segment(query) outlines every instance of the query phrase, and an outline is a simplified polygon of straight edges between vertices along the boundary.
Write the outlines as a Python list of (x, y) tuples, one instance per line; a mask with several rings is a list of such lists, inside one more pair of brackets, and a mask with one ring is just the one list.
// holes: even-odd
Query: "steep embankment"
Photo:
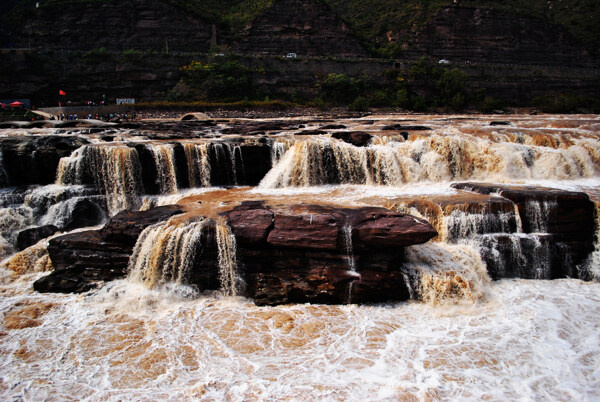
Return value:
[(110, 49), (137, 49), (141, 50), (174, 49), (192, 51), (208, 51), (212, 37), (216, 41), (217, 29), (211, 23), (187, 13), (180, 8), (160, 0), (133, 0), (126, 2), (94, 1), (86, 2), (52, 2), (42, 7), (32, 9), (21, 16), (14, 15), (13, 24), (8, 24), (10, 31), (10, 38), (14, 47), (32, 47), (46, 49), (67, 49), (88, 50), (104, 47)]
[[(190, 0), (115, 1), (97, 0), (81, 2), (69, 0), (50, 0), (43, 2), (23, 0), (8, 2), (0, 11), (8, 32), (4, 45), (58, 48), (89, 49), (103, 46), (116, 49), (161, 49), (205, 51), (215, 44), (243, 52), (277, 54), (294, 51), (307, 55), (362, 56), (366, 52), (357, 39), (374, 54), (385, 56), (406, 56), (407, 51), (425, 51), (433, 55), (443, 54), (474, 58), (490, 56), (476, 49), (500, 48), (505, 51), (500, 60), (506, 60), (507, 56), (522, 60), (527, 51), (558, 64), (582, 56), (583, 48), (596, 55), (600, 46), (599, 10), (594, 0), (564, 0), (560, 2), (536, 0), (525, 2), (511, 0), (500, 3), (475, 0), (454, 3), (438, 0), (425, 3), (414, 0), (396, 1), (352, 0), (300, 1), (278, 0), (251, 1), (247, 0), (208, 1)], [(470, 44), (475, 52), (465, 54), (465, 44)], [(539, 59), (526, 59), (539, 64)]]

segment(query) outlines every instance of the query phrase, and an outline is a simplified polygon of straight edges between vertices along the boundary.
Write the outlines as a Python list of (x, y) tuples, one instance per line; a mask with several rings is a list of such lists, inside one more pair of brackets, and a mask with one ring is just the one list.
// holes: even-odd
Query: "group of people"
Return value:
[[(127, 113), (121, 114), (117, 113), (103, 114), (89, 114), (88, 112), (87, 116), (80, 117), (83, 119), (93, 119), (105, 121), (107, 122), (112, 121), (132, 121), (138, 119), (137, 113)], [(62, 113), (57, 116), (51, 115), (49, 120), (62, 120), (60, 121), (69, 120), (76, 120), (80, 118), (77, 113), (73, 114), (66, 115)]]

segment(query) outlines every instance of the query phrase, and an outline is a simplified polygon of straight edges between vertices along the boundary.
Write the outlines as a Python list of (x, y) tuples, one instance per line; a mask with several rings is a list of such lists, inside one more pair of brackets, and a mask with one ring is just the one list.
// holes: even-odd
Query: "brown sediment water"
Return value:
[[(596, 116), (369, 116), (365, 119), (343, 119), (344, 130), (359, 130), (377, 135), (366, 148), (355, 147), (326, 135), (295, 135), (304, 129), (266, 131), (273, 167), (259, 187), (212, 187), (208, 144), (212, 139), (149, 140), (140, 132), (118, 131), (115, 143), (102, 142), (98, 135), (88, 135), (94, 142), (60, 161), (58, 186), (36, 201), (40, 189), (28, 190), (29, 203), (18, 210), (9, 204), (2, 206), (7, 255), (13, 253), (11, 234), (50, 216), (46, 206), (49, 194), (84, 185), (84, 166), (93, 166), (94, 178), (113, 213), (128, 207), (181, 204), (186, 212), (144, 230), (130, 260), (130, 276), (81, 295), (35, 293), (31, 286), (49, 265), (43, 242), (9, 258), (0, 272), (0, 396), (6, 400), (60, 399), (121, 400), (439, 400), (513, 400), (517, 399), (598, 400), (597, 369), (600, 359), (600, 283), (572, 279), (491, 281), (480, 253), (479, 233), (490, 228), (507, 239), (505, 246), (524, 254), (545, 248), (540, 234), (524, 233), (517, 208), (497, 201), (497, 194), (487, 196), (450, 188), (452, 181), (473, 180), (584, 191), (600, 206), (600, 122)], [(246, 201), (263, 201), (268, 205), (317, 204), (344, 207), (378, 206), (427, 218), (441, 234), (433, 242), (405, 249), (405, 262), (418, 277), (414, 300), (400, 303), (331, 306), (306, 304), (259, 307), (241, 295), (234, 236), (218, 215)], [(192, 251), (202, 249), (202, 230), (208, 220), (216, 220), (221, 291), (200, 293), (186, 284), (185, 279), (194, 257)], [(163, 167), (157, 177), (158, 195), (143, 194), (135, 146), (139, 140), (151, 154), (154, 165)], [(552, 205), (529, 205), (538, 231), (544, 231), (543, 218)], [(215, 149), (222, 158), (241, 157), (237, 142)], [(191, 189), (183, 189), (176, 172), (184, 164)], [(349, 271), (353, 268), (352, 236), (345, 237)], [(408, 125), (428, 126), (430, 131), (402, 131)], [(600, 265), (597, 246), (589, 261), (593, 268)], [(175, 143), (181, 143), (183, 159), (176, 165)], [(324, 123), (314, 120), (306, 123), (306, 130), (319, 129)], [(381, 131), (385, 125), (400, 124), (397, 129)], [(38, 129), (33, 135), (46, 135), (50, 129)], [(495, 120), (507, 121), (508, 125), (489, 125)], [(211, 135), (232, 123), (222, 123)]]

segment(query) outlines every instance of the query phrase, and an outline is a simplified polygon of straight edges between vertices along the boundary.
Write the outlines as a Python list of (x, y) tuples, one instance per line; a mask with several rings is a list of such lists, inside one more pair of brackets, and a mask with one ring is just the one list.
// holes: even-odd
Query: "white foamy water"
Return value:
[[(218, 233), (221, 291), (202, 294), (183, 284), (200, 243), (195, 223), (148, 229), (136, 248), (132, 276), (83, 295), (40, 294), (32, 291), (32, 284), (49, 265), (43, 242), (14, 257), (20, 276), (0, 268), (0, 400), (312, 400), (600, 400), (600, 283), (575, 280), (504, 280), (490, 283), (475, 237), (487, 225), (503, 233), (510, 230), (512, 211), (490, 223), (477, 213), (460, 211), (440, 217), (440, 240), (407, 248), (405, 265), (418, 274), (420, 288), (411, 289), (423, 302), (355, 306), (293, 305), (263, 308), (235, 294), (237, 282), (235, 240), (224, 225)], [(184, 147), (188, 182), (201, 188), (179, 191), (173, 145), (148, 142), (157, 168), (156, 184), (160, 195), (143, 195), (137, 149), (120, 143), (87, 145), (61, 161), (58, 183), (83, 183), (90, 178), (107, 198), (110, 212), (141, 205), (143, 210), (209, 192), (203, 205), (192, 199), (196, 209), (233, 205), (247, 196), (297, 203), (325, 200), (345, 206), (381, 204), (399, 209), (395, 198), (457, 195), (461, 192), (449, 187), (453, 181), (472, 180), (539, 185), (587, 192), (598, 199), (600, 159), (597, 117), (506, 116), (509, 126), (490, 127), (491, 117), (456, 116), (452, 117), (410, 116), (410, 120), (432, 127), (431, 132), (384, 136), (367, 148), (357, 149), (332, 138), (277, 138), (270, 151), (274, 167), (259, 188), (210, 189), (211, 175), (224, 167), (232, 185), (245, 175), (240, 146), (226, 143), (212, 146), (219, 169), (210, 170), (208, 144), (185, 140)], [(517, 259), (544, 247), (536, 234), (524, 234), (516, 216), (517, 233), (510, 236)], [(17, 229), (30, 225), (33, 217), (6, 207), (1, 233), (9, 241)], [(409, 121), (388, 117), (372, 118), (374, 124), (347, 121), (348, 129), (377, 130), (384, 125)], [(600, 244), (585, 262), (596, 279), (600, 278)], [(56, 205), (44, 210), (49, 224), (62, 214)], [(353, 270), (352, 237), (346, 237), (349, 270)], [(532, 205), (536, 216), (545, 216), (548, 205)], [(121, 141), (139, 141), (145, 139), (123, 131)], [(526, 250), (519, 240), (532, 238), (533, 249)]]
[[(196, 399), (237, 400), (260, 399), (337, 400), (459, 399), (464, 400), (597, 400), (600, 396), (600, 284), (571, 280), (539, 281), (506, 280), (494, 283), (487, 298), (469, 307), (434, 307), (418, 302), (368, 306), (295, 305), (257, 308), (252, 302), (207, 295), (198, 297), (187, 287), (158, 287), (153, 290), (121, 280), (84, 296), (35, 294), (29, 291), (32, 277), (24, 277), (12, 283), (3, 271), (0, 312), (5, 318), (1, 325), (0, 393), (4, 400), (84, 399), (91, 400), (183, 400)], [(36, 303), (49, 303), (55, 306), (39, 318), (40, 326), (21, 329), (7, 329), (6, 316)]]

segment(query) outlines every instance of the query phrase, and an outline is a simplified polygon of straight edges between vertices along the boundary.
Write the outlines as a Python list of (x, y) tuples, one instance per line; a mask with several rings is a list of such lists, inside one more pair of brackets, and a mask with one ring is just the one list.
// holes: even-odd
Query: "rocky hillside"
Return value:
[(235, 48), (242, 53), (286, 54), (290, 52), (302, 55), (335, 56), (339, 57), (350, 56), (368, 56), (367, 52), (353, 35), (350, 29), (326, 4), (316, 1), (281, 0), (273, 2), (258, 16), (249, 24), (244, 27)]
[(483, 0), (467, 0), (457, 3), (447, 0), (423, 1), (411, 0), (241, 0), (208, 1), (194, 0), (131, 0), (125, 1), (103, 0), (41, 0), (12, 0), (5, 3), (0, 10), (5, 32), (0, 46), (88, 50), (103, 47), (110, 49), (166, 50), (179, 52), (230, 51), (255, 54), (283, 54), (294, 52), (304, 56), (359, 56), (408, 57), (416, 53), (470, 60), (512, 63), (518, 61), (528, 64), (571, 64), (575, 58), (581, 66), (593, 64), (588, 53), (596, 54), (600, 48), (600, 16), (594, 0), (528, 1), (507, 0), (500, 3)]
[(182, 51), (208, 51), (212, 37), (216, 41), (216, 27), (207, 21), (191, 16), (181, 9), (161, 0), (131, 0), (124, 2), (96, 1), (49, 5), (34, 9), (22, 17), (23, 22), (17, 27), (11, 25), (10, 34), (13, 47), (40, 47), (46, 49), (70, 49), (87, 50), (101, 48), (120, 50), (130, 49), (153, 50), (170, 48)]
[(545, 20), (512, 14), (501, 10), (464, 7), (445, 7), (435, 14), (415, 36), (409, 51), (416, 54), (425, 54), (454, 61), (466, 61), (475, 60), (480, 62), (530, 65), (592, 67), (594, 63), (588, 52), (562, 27)]

